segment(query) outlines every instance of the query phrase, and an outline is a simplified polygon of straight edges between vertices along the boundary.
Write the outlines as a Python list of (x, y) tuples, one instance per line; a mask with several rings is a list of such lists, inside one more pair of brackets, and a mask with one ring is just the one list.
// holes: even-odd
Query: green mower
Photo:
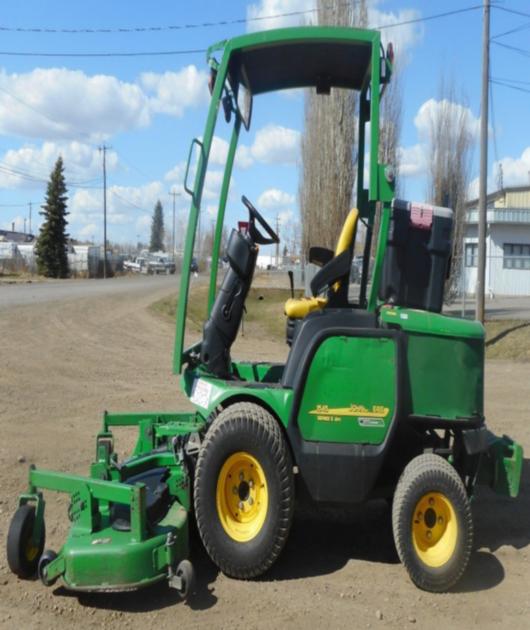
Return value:
[[(378, 163), (380, 100), (392, 74), (393, 49), (384, 50), (377, 31), (328, 27), (300, 27), (249, 34), (216, 44), (208, 50), (211, 102), (203, 136), (191, 143), (184, 185), (191, 199), (177, 313), (174, 370), (196, 412), (105, 414), (96, 442), (96, 457), (87, 478), (31, 468), (28, 491), (21, 496), (8, 533), (7, 552), (10, 569), (22, 579), (37, 575), (48, 586), (60, 578), (68, 589), (84, 591), (132, 590), (165, 579), (185, 596), (191, 589), (194, 571), (188, 560), (188, 517), (193, 513), (202, 542), (212, 561), (228, 576), (245, 579), (262, 575), (278, 558), (288, 538), (296, 501), (313, 506), (347, 506), (383, 498), (392, 503), (392, 523), (396, 550), (414, 584), (428, 591), (446, 591), (460, 579), (468, 563), (474, 541), (470, 503), (476, 484), (485, 484), (506, 495), (518, 496), (523, 455), (521, 446), (505, 436), (497, 437), (487, 430), (484, 417), (484, 329), (480, 323), (442, 316), (443, 291), (450, 257), (453, 223), (452, 210), (394, 199), (392, 166)], [(324, 99), (333, 87), (359, 92), (357, 207), (346, 218), (334, 252), (316, 245), (309, 250), (309, 260), (320, 268), (310, 282), (311, 295), (285, 303), (288, 355), (285, 363), (233, 361), (230, 350), (239, 330), (260, 247), (278, 243), (279, 237), (247, 197), (242, 197), (249, 218), (231, 231), (226, 252), (228, 266), (219, 288), (217, 280), (224, 220), (232, 169), (241, 128), (250, 127), (254, 95), (296, 87), (315, 89)], [(218, 116), (233, 124), (215, 226), (207, 309), (201, 340), (188, 344), (187, 313), (195, 237), (208, 160)], [(69, 493), (71, 532), (59, 552), (43, 551), (45, 537), (43, 489)], [(138, 442), (130, 458), (119, 462), (113, 447), (113, 427), (138, 426)], [(364, 261), (358, 294), (353, 300), (350, 282), (357, 223), (365, 224)], [(193, 186), (188, 185), (191, 157), (199, 152)], [(365, 184), (365, 150), (369, 157), (369, 181)], [(369, 259), (374, 239), (375, 258)]]

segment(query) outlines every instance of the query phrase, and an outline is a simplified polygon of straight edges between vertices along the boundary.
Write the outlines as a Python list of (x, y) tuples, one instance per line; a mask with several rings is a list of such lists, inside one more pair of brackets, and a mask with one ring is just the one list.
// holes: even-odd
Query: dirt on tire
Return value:
[[(0, 557), (0, 628), (157, 628), (219, 628), (400, 627), (430, 627), (441, 622), (451, 628), (529, 627), (530, 465), (528, 455), (524, 462), (521, 495), (515, 502), (481, 489), (472, 505), (476, 539), (467, 571), (451, 592), (442, 595), (423, 592), (413, 586), (399, 560), (393, 543), (390, 511), (385, 502), (375, 502), (341, 518), (297, 516), (284, 550), (270, 571), (256, 581), (232, 580), (219, 573), (202, 548), (197, 533), (192, 530), (192, 558), (196, 572), (196, 594), (186, 603), (163, 583), (137, 593), (81, 595), (66, 591), (59, 581), (48, 589), (38, 581), (19, 580), (8, 569), (5, 550)], [(174, 327), (148, 310), (148, 305), (169, 291), (159, 285), (142, 290), (3, 308), (1, 317), (0, 420), (0, 538), (5, 546), (9, 522), (16, 509), (18, 494), (26, 489), (28, 464), (86, 475), (92, 457), (103, 410), (120, 411), (190, 409), (171, 370)], [(488, 361), (486, 369), (486, 411), (490, 430), (514, 436), (530, 454), (530, 363)], [(46, 494), (47, 549), (59, 549), (68, 531), (67, 495)], [(247, 333), (238, 341), (236, 355), (241, 358), (283, 360), (288, 352), (284, 343), (266, 342)], [(117, 450), (123, 456), (130, 450), (135, 433), (125, 429), (118, 433)]]

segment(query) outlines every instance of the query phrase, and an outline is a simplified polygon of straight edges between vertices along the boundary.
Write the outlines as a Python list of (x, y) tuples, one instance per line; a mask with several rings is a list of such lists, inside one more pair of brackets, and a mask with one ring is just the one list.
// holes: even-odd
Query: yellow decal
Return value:
[(352, 404), (348, 407), (331, 408), (327, 405), (317, 405), (315, 409), (309, 412), (310, 415), (316, 415), (318, 421), (339, 421), (344, 417), (357, 417), (361, 416), (365, 418), (385, 418), (389, 412), (389, 408), (382, 405), (372, 405), (371, 411), (363, 405)]

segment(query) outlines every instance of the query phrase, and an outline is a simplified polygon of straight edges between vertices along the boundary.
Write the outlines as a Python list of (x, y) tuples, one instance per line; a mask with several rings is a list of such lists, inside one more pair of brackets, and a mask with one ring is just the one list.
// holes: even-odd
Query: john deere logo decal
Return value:
[(327, 405), (317, 405), (315, 409), (311, 410), (308, 414), (317, 416), (317, 421), (332, 422), (340, 422), (343, 418), (348, 417), (357, 418), (360, 426), (367, 427), (371, 427), (384, 426), (384, 418), (386, 418), (389, 412), (389, 408), (381, 405), (373, 405), (371, 410), (362, 405), (352, 404), (348, 407), (331, 408)]

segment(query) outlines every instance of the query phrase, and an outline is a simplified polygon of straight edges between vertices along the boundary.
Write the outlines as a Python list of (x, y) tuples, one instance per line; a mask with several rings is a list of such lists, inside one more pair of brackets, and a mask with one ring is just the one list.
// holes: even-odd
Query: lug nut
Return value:
[(431, 539), (432, 537), (432, 533), (429, 529), (426, 534), (428, 539)]
[(252, 479), (250, 479), (248, 483), (248, 484), (251, 489), (254, 485), (254, 483)]
[(253, 505), (253, 501), (254, 502), (252, 497), (249, 497), (248, 499), (248, 503), (249, 505)]
[(443, 524), (444, 520), (442, 516), (439, 516), (438, 518), (438, 522), (439, 524)]
[(242, 510), (243, 510), (244, 506), (244, 504), (241, 500), (238, 505), (239, 509)]
[(240, 471), (239, 478), (242, 482), (244, 479), (244, 473), (242, 472), (241, 473)]
[(235, 486), (234, 486), (232, 491), (234, 495), (235, 494), (238, 494), (238, 488)]

